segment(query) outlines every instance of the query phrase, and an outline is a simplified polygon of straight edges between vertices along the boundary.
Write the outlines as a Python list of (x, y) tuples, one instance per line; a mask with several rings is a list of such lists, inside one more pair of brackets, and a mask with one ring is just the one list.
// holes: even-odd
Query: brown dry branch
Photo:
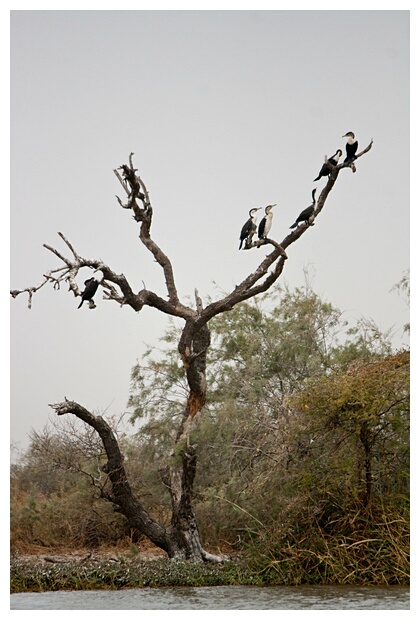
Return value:
[[(150, 236), (153, 211), (146, 186), (137, 174), (133, 165), (131, 152), (129, 160), (131, 165), (122, 165), (124, 179), (117, 170), (113, 170), (129, 197), (126, 205), (118, 198), (119, 203), (123, 208), (132, 210), (136, 221), (141, 223), (140, 239), (147, 249), (151, 252), (163, 271), (168, 295), (168, 302), (145, 288), (137, 293), (134, 292), (123, 274), (118, 275), (103, 261), (81, 257), (62, 233), (58, 233), (73, 255), (73, 259), (68, 258), (50, 245), (44, 244), (44, 247), (56, 255), (66, 266), (48, 271), (40, 285), (10, 291), (13, 298), (27, 291), (31, 303), (33, 294), (50, 281), (57, 289), (62, 281), (66, 281), (76, 297), (81, 294), (75, 279), (80, 269), (84, 267), (102, 271), (104, 278), (101, 284), (105, 291), (105, 299), (116, 301), (122, 305), (129, 305), (138, 313), (146, 304), (163, 312), (187, 320), (196, 320), (198, 328), (222, 311), (229, 310), (242, 301), (267, 290), (278, 278), (283, 270), (284, 262), (287, 258), (286, 248), (299, 239), (307, 230), (307, 225), (303, 223), (285, 237), (281, 243), (271, 239), (254, 241), (251, 247), (260, 247), (264, 245), (272, 245), (274, 249), (249, 276), (244, 279), (232, 292), (222, 299), (210, 304), (199, 313), (192, 308), (186, 306), (179, 301), (172, 265), (168, 257)], [(314, 219), (319, 215), (340, 171), (350, 164), (340, 164), (333, 169), (316, 204)], [(369, 145), (356, 156), (357, 160), (371, 149), (373, 140)], [(269, 275), (268, 270), (277, 260), (279, 264)], [(268, 276), (263, 282), (259, 282), (264, 276)], [(52, 275), (61, 272), (58, 278)]]

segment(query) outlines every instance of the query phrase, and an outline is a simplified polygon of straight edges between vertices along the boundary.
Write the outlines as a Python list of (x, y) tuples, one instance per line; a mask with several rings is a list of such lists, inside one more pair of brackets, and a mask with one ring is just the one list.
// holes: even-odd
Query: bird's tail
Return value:
[(319, 176), (317, 177), (312, 181), (314, 182), (318, 181), (321, 177), (321, 175), (317, 175)]
[(295, 223), (290, 226), (290, 229), (296, 228), (298, 224), (297, 223), (296, 221)]
[(239, 250), (241, 250), (242, 246), (243, 240), (241, 239), (239, 247)]
[(83, 304), (84, 300), (85, 299), (82, 299), (78, 307), (79, 310)]

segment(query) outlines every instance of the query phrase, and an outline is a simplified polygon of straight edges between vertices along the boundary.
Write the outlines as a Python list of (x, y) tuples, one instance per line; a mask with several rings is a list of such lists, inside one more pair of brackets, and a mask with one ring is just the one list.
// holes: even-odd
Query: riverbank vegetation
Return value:
[(103, 555), (85, 560), (69, 558), (53, 562), (32, 558), (31, 560), (16, 558), (12, 561), (11, 574), (11, 593), (39, 591), (113, 589), (147, 587), (204, 586), (251, 584), (263, 585), (265, 579), (260, 579), (249, 570), (243, 562), (232, 562), (220, 564), (210, 563), (200, 564), (164, 558), (142, 560), (135, 556), (124, 553), (116, 556)]
[[(144, 542), (137, 532), (128, 529), (125, 518), (107, 500), (110, 484), (102, 467), (106, 460), (102, 444), (93, 430), (76, 423), (51, 424), (40, 433), (32, 433), (29, 451), (11, 468), (12, 591), (171, 585), (286, 584), (408, 585), (409, 578), (409, 379), (410, 357), (408, 349), (393, 352), (388, 337), (371, 321), (361, 320), (350, 328), (343, 315), (307, 286), (298, 289), (276, 288), (268, 297), (246, 302), (212, 320), (213, 340), (207, 363), (209, 389), (205, 409), (189, 440), (197, 446), (198, 463), (194, 504), (204, 547), (224, 555), (227, 561), (219, 565), (170, 561), (162, 557), (145, 561), (136, 553)], [(161, 474), (178, 425), (188, 388), (174, 343), (179, 339), (179, 327), (173, 322), (163, 339), (161, 351), (151, 348), (133, 370), (129, 404), (134, 433), (123, 432), (113, 421), (133, 488), (147, 510), (161, 522), (170, 519), (171, 507)], [(89, 548), (94, 556), (69, 562), (31, 561), (22, 557), (33, 545), (48, 551), (63, 545), (71, 549)], [(110, 545), (123, 550), (112, 560), (94, 554)]]

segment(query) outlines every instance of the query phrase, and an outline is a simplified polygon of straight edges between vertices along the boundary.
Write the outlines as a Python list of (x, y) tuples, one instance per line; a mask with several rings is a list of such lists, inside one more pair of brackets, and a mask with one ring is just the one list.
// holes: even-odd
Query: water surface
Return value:
[(346, 610), (388, 610), (409, 609), (409, 588), (399, 587), (382, 588), (378, 587), (315, 586), (291, 587), (219, 586), (214, 587), (141, 588), (112, 591), (65, 591), (38, 593), (24, 593), (11, 595), (11, 610), (34, 610), (108, 610), (112, 609), (125, 610), (191, 610), (195, 609), (222, 610), (244, 609), (267, 610), (325, 609)]

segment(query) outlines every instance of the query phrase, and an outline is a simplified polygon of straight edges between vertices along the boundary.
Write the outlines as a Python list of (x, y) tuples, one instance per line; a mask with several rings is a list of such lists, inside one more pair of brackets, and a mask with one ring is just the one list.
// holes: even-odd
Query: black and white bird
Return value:
[(356, 155), (358, 147), (358, 142), (355, 138), (355, 134), (352, 132), (348, 132), (343, 136), (348, 138), (346, 145), (346, 155), (344, 163), (351, 163), (355, 158), (356, 160)]
[(257, 227), (256, 221), (257, 217), (257, 212), (262, 208), (260, 207), (258, 208), (254, 208), (249, 211), (249, 218), (243, 226), (241, 230), (240, 236), (240, 240), (239, 251), (242, 247), (242, 244), (248, 240), (248, 238), (252, 238), (253, 234), (255, 234)]
[(98, 275), (89, 279), (84, 282), (85, 285), (85, 289), (82, 293), (81, 297), (81, 301), (78, 307), (78, 309), (83, 305), (84, 301), (89, 301), (89, 307), (94, 308), (95, 306), (93, 301), (92, 301), (95, 294), (98, 288), (101, 279)]
[(269, 205), (265, 207), (265, 215), (260, 222), (258, 228), (258, 235), (259, 239), (266, 240), (272, 224), (273, 214), (271, 211), (275, 204), (273, 205)]
[(315, 197), (316, 189), (312, 189), (312, 204), (303, 210), (296, 219), (295, 223), (290, 226), (290, 229), (297, 227), (300, 222), (305, 222), (307, 226), (315, 224), (311, 220), (315, 210), (316, 201)]
[(339, 162), (339, 160), (342, 155), (342, 150), (338, 149), (334, 155), (327, 159), (327, 157), (318, 175), (314, 180), (314, 182), (319, 180), (321, 177), (330, 175), (332, 171), (332, 169), (328, 164), (327, 162), (333, 166), (337, 166)]

